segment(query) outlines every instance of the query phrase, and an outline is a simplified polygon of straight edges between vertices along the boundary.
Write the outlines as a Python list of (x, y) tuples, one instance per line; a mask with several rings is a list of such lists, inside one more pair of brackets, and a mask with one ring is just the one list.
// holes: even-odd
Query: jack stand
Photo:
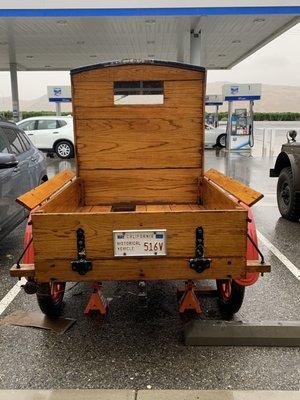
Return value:
[(106, 315), (107, 309), (107, 302), (103, 295), (102, 290), (102, 284), (99, 282), (94, 282), (93, 285), (93, 292), (89, 300), (84, 313), (87, 314), (91, 311), (98, 311), (102, 315)]
[(185, 284), (185, 289), (181, 298), (179, 308), (179, 313), (182, 314), (186, 311), (191, 310), (195, 312), (195, 313), (199, 315), (202, 313), (199, 301), (196, 294), (199, 290), (193, 282), (192, 280), (188, 280)]

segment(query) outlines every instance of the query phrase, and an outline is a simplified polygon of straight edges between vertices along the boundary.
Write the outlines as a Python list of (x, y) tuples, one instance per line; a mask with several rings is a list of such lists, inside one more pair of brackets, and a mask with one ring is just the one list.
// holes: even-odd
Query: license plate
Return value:
[(119, 230), (113, 231), (114, 255), (116, 257), (133, 257), (162, 256), (166, 256), (167, 252), (166, 247), (166, 229), (157, 229), (159, 230), (152, 229), (154, 230), (124, 230), (126, 231)]

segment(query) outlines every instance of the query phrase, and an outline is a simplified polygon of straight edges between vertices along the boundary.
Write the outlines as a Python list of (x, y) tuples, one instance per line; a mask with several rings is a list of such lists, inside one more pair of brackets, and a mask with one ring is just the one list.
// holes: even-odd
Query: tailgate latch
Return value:
[(195, 253), (196, 257), (192, 259), (189, 260), (189, 264), (190, 268), (195, 270), (197, 273), (201, 273), (207, 269), (210, 268), (211, 263), (211, 259), (207, 258), (204, 257), (204, 231), (202, 227), (197, 227), (196, 230), (196, 249)]
[(83, 229), (79, 228), (77, 231), (77, 260), (71, 261), (71, 266), (73, 271), (75, 271), (79, 273), (79, 275), (85, 275), (88, 271), (92, 270), (92, 262), (88, 260), (87, 260), (86, 256), (85, 243), (85, 234)]

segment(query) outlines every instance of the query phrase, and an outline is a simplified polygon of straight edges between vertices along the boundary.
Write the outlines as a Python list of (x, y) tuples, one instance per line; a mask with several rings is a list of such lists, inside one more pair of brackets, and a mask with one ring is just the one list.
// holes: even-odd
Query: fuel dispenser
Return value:
[[(226, 148), (229, 150), (243, 150), (250, 149), (254, 144), (254, 135), (253, 112), (254, 100), (260, 100), (261, 96), (261, 84), (241, 84), (237, 85), (223, 85), (223, 97), (228, 103), (227, 139)], [(233, 110), (233, 104), (238, 101), (249, 101), (249, 108), (240, 108)]]
[(219, 106), (223, 105), (222, 95), (206, 95), (205, 100), (205, 105), (208, 106), (214, 106), (215, 108), (215, 112), (213, 113), (207, 114), (205, 118), (206, 123), (213, 126), (217, 128), (219, 125)]

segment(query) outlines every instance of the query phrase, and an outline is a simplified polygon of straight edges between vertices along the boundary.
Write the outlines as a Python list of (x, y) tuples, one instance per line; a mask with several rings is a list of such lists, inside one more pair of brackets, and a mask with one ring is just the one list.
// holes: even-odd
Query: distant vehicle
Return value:
[(226, 147), (226, 136), (227, 138), (226, 130), (226, 126), (216, 128), (213, 126), (206, 123), (205, 126), (205, 145), (208, 146), (215, 146), (222, 147), (222, 148)]
[(283, 144), (280, 152), (276, 160), (274, 169), (270, 169), (270, 177), (278, 177), (277, 190), (277, 201), (279, 210), (282, 216), (287, 219), (293, 221), (299, 221), (300, 217), (300, 142), (296, 142), (297, 131), (292, 130), (287, 133), (287, 143)]
[(45, 156), (33, 145), (23, 131), (22, 131), (13, 123), (5, 122), (1, 119), (0, 124), (0, 241), (8, 234), (25, 218), (26, 214), (23, 207), (16, 203), (17, 197), (47, 180)]
[(74, 157), (74, 139), (73, 120), (71, 116), (69, 117), (44, 116), (42, 117), (33, 117), (25, 119), (17, 123), (20, 128), (23, 129), (30, 138), (36, 147), (44, 152), (51, 153), (51, 154), (56, 153), (59, 158), (66, 159)]

